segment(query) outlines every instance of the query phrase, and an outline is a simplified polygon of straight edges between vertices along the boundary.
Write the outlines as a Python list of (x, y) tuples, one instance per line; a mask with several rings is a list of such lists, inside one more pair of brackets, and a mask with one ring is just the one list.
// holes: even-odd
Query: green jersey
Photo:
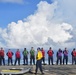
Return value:
[(23, 55), (26, 56), (27, 56), (28, 52), (27, 50), (25, 51), (23, 51)]
[(34, 50), (30, 50), (30, 55), (33, 56), (35, 55), (35, 51)]

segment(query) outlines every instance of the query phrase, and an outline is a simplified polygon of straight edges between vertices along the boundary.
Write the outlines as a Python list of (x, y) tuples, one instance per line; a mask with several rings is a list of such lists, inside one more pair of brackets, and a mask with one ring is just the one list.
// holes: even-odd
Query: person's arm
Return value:
[(6, 54), (8, 57), (8, 52)]
[(53, 53), (54, 55), (54, 51), (52, 51)]
[(29, 52), (27, 50), (27, 54), (29, 54)]
[(30, 53), (30, 57), (31, 55), (31, 49), (29, 53)]
[(14, 55), (14, 53), (12, 51), (12, 55)]
[(47, 53), (48, 55), (48, 50)]
[(64, 50), (63, 53), (64, 55)]
[(57, 58), (58, 56), (58, 51), (56, 54)]
[(73, 56), (73, 52), (71, 52), (72, 57)]

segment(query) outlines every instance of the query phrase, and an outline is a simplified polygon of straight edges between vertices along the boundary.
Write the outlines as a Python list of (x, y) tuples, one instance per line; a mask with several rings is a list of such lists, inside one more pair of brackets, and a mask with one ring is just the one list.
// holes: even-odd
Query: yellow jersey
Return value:
[(43, 55), (42, 57), (42, 52), (40, 51), (39, 50), (36, 56), (36, 60), (38, 60), (42, 59)]

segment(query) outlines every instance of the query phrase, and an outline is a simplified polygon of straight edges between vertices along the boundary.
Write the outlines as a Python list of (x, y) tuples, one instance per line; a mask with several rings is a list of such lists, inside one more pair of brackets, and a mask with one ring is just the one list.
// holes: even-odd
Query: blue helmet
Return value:
[(38, 47), (37, 50), (40, 50), (40, 47)]

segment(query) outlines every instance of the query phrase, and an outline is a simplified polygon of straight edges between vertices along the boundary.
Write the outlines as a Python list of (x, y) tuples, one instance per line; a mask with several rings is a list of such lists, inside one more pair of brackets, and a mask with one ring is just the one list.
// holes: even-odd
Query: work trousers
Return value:
[(48, 63), (50, 66), (50, 60), (52, 65), (53, 65), (53, 56), (48, 56)]
[(45, 64), (45, 57), (43, 57), (42, 60), (43, 64)]
[(30, 65), (32, 65), (32, 61), (35, 66), (35, 56), (30, 56)]
[(20, 65), (20, 58), (16, 58), (15, 60), (15, 64), (14, 64), (15, 66), (18, 60), (18, 65)]
[(76, 56), (72, 56), (72, 66), (75, 62), (76, 65)]
[(0, 65), (2, 65), (2, 59), (0, 55)]
[(43, 72), (42, 69), (42, 60), (40, 59), (41, 60), (37, 60), (36, 63), (36, 68), (35, 72), (37, 73), (38, 69), (39, 68), (41, 72)]
[(11, 63), (12, 66), (13, 64), (12, 58), (9, 58), (8, 56), (8, 65)]
[(5, 64), (5, 60), (4, 56), (1, 56), (1, 65), (3, 63), (4, 66)]
[(62, 63), (62, 56), (58, 56), (57, 59), (57, 66), (59, 62), (60, 60), (60, 66)]
[(68, 62), (68, 56), (64, 56), (63, 59), (63, 66), (66, 61), (66, 66)]
[[(28, 57), (26, 56), (24, 56), (23, 59), (24, 66), (25, 64), (28, 65)], [(26, 64), (25, 62), (26, 60)]]

